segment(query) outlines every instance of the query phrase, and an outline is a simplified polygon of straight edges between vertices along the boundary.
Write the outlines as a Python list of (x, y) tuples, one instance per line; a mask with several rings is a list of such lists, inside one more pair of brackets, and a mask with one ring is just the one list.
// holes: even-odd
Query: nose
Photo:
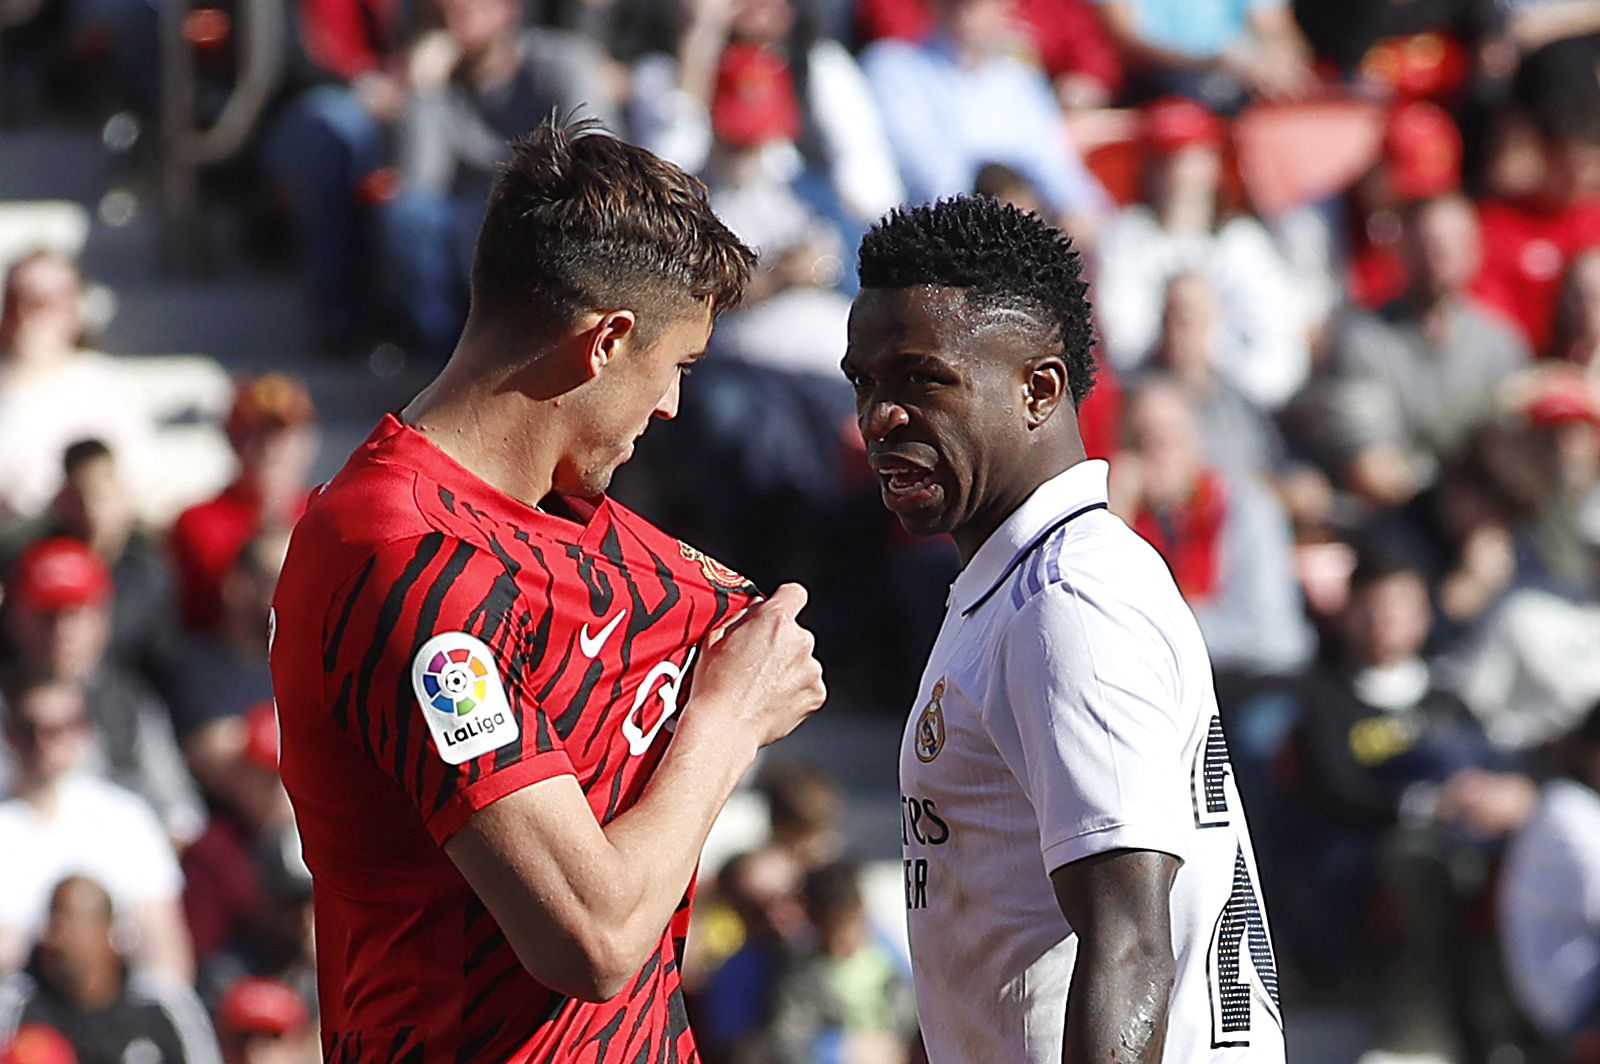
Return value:
[(658, 402), (653, 412), (653, 416), (666, 420), (674, 419), (678, 411), (682, 376), (674, 373), (673, 379), (667, 391)]
[(858, 423), (863, 436), (868, 442), (884, 439), (892, 432), (909, 424), (909, 416), (905, 409), (897, 403), (869, 398), (862, 406), (858, 415)]

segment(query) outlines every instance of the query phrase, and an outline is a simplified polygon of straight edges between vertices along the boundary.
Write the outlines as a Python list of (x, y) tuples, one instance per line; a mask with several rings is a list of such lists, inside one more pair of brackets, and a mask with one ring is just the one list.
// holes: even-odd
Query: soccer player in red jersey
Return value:
[(713, 215), (701, 184), (670, 164), (588, 126), (547, 123), (516, 145), (493, 191), (475, 253), (470, 317), (454, 354), (437, 379), (396, 416), (387, 416), (311, 504), (295, 530), (275, 599), (271, 663), (282, 729), (281, 765), (313, 877), (324, 1058), (342, 1062), (697, 1061), (682, 1002), (679, 965), (697, 859), (709, 826), (760, 747), (789, 733), (825, 697), (810, 635), (794, 620), (805, 592), (788, 584), (762, 600), (744, 579), (605, 497), (608, 481), (652, 418), (675, 415), (682, 373), (703, 353), (716, 314), (739, 300), (753, 256)]

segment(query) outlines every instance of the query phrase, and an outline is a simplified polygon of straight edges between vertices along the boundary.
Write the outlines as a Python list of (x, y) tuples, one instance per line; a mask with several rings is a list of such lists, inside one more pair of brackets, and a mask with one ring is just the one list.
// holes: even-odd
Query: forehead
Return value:
[(847, 357), (857, 363), (907, 352), (939, 356), (955, 361), (972, 354), (979, 316), (971, 309), (965, 289), (935, 286), (921, 286), (901, 289), (863, 289), (854, 300), (849, 320)]

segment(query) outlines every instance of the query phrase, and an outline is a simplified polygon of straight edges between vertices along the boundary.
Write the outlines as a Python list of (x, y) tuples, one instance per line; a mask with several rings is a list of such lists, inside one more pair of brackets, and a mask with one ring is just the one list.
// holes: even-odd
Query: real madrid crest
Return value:
[(945, 744), (945, 725), (941, 703), (947, 682), (942, 677), (934, 686), (930, 700), (917, 718), (913, 742), (916, 755), (919, 760), (925, 763), (933, 761)]

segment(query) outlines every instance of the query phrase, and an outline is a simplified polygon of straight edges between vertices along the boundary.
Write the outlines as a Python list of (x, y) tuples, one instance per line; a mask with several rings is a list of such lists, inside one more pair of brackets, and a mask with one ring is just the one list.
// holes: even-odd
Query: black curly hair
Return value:
[(1059, 349), (1068, 370), (1068, 384), (1075, 405), (1082, 402), (1094, 385), (1092, 316), (1080, 256), (1067, 236), (1032, 214), (988, 197), (960, 196), (928, 204), (894, 209), (869, 230), (860, 246), (858, 272), (862, 288), (888, 289), (930, 285), (967, 289), (970, 298), (979, 308), (1019, 312), (1032, 319)]

